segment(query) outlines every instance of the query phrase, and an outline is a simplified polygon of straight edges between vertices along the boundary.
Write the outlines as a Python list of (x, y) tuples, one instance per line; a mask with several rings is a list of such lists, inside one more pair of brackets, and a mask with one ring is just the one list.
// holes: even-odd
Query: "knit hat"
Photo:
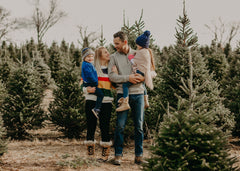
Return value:
[(84, 48), (82, 51), (82, 58), (84, 61), (85, 57), (87, 57), (89, 55), (94, 55), (95, 54), (93, 50), (90, 48)]
[(144, 48), (148, 48), (149, 46), (150, 32), (151, 31), (146, 30), (143, 34), (138, 37), (137, 36), (136, 43), (136, 44)]

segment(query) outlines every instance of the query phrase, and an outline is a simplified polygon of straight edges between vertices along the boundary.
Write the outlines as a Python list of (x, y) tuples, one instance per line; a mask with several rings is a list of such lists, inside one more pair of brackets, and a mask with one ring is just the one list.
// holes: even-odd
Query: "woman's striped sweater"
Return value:
[[(111, 89), (112, 88), (113, 88), (108, 76), (107, 71), (107, 67), (102, 67), (102, 69), (103, 73), (105, 74), (100, 77), (98, 77), (98, 88), (100, 88), (104, 94), (104, 97), (102, 103), (112, 103), (113, 99), (113, 95)], [(88, 93), (85, 86), (84, 88), (83, 86), (83, 92), (86, 100), (91, 100), (96, 101), (97, 97), (96, 95)]]

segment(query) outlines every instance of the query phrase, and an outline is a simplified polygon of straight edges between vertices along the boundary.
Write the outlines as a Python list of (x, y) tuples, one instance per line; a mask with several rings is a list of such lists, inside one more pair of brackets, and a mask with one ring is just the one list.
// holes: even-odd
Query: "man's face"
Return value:
[(114, 38), (113, 43), (114, 41), (114, 45), (117, 51), (119, 52), (123, 52), (123, 50), (125, 47), (127, 43), (128, 42), (122, 41), (121, 41), (119, 37), (115, 37), (117, 38)]

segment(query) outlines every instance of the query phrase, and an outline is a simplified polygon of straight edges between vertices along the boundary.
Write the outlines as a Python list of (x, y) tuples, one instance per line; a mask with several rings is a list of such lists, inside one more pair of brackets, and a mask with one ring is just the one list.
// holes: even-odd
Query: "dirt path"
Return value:
[[(48, 170), (46, 171), (53, 170), (98, 170), (96, 171), (103, 170), (108, 171), (117, 170), (124, 171), (137, 170), (141, 170), (141, 166), (134, 164), (134, 147), (132, 143), (124, 149), (124, 155), (123, 160), (121, 166), (113, 166), (110, 162), (102, 163), (97, 160), (101, 154), (101, 148), (98, 143), (96, 146), (96, 155), (90, 159), (86, 154), (86, 148), (83, 144), (83, 140), (70, 140), (66, 139), (46, 140), (41, 141), (37, 140), (31, 141), (11, 141), (8, 145), (8, 152), (3, 155), (2, 160), (0, 166), (0, 170), (19, 171), (30, 171), (37, 170), (35, 171)], [(149, 157), (149, 151), (147, 150), (148, 142), (144, 142), (145, 146), (145, 152), (144, 157)], [(114, 150), (115, 149), (111, 148), (110, 159), (113, 159)], [(44, 133), (48, 133), (51, 131), (44, 129), (40, 131)], [(52, 133), (52, 135), (56, 135), (58, 133)]]
[[(0, 171), (69, 171), (73, 170), (102, 171), (133, 171), (142, 170), (141, 166), (134, 164), (134, 145), (132, 140), (124, 149), (124, 155), (123, 160), (121, 166), (115, 166), (108, 162), (102, 163), (97, 160), (101, 154), (101, 148), (98, 143), (96, 146), (96, 155), (90, 159), (86, 154), (86, 148), (83, 144), (83, 140), (76, 140), (60, 139), (63, 135), (55, 130), (55, 127), (50, 123), (46, 123), (47, 125), (45, 128), (28, 132), (34, 137), (34, 141), (10, 141), (8, 145), (8, 152), (3, 155), (0, 162)], [(230, 139), (231, 151), (230, 150), (231, 155), (237, 157), (238, 161), (239, 161), (236, 165), (240, 166), (240, 140), (236, 138)], [(53, 100), (52, 93), (50, 90), (46, 90), (42, 105), (43, 108), (46, 112), (49, 102)], [(148, 149), (150, 145), (150, 141), (144, 141), (144, 158), (150, 158), (150, 152)], [(111, 148), (110, 157), (110, 161), (114, 156), (114, 150), (115, 149)], [(99, 131), (97, 131), (96, 139), (97, 139), (99, 143)]]

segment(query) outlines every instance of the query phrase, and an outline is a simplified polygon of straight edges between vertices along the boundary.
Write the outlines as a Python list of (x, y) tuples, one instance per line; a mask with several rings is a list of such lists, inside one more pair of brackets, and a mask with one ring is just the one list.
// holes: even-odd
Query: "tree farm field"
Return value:
[[(89, 157), (87, 154), (86, 147), (83, 143), (85, 138), (78, 140), (75, 139), (71, 140), (63, 137), (63, 134), (57, 131), (54, 125), (50, 123), (46, 123), (45, 127), (41, 129), (28, 131), (32, 136), (32, 140), (24, 140), (22, 141), (10, 140), (8, 144), (8, 151), (2, 156), (0, 166), (0, 170), (7, 171), (36, 171), (34, 170), (41, 171), (55, 171), (88, 170), (107, 170), (105, 171), (117, 170), (121, 171), (142, 170), (142, 166), (134, 164), (134, 141), (132, 140), (125, 145), (124, 150), (124, 154), (121, 166), (117, 166), (113, 165), (110, 161), (106, 162), (99, 162), (97, 159), (101, 157), (101, 148), (98, 142), (96, 148), (96, 152), (94, 157)], [(238, 138), (229, 138), (229, 144), (231, 147), (230, 155), (237, 157), (237, 160), (240, 161), (240, 141)], [(50, 101), (53, 100), (52, 96), (52, 92), (49, 90), (45, 90), (45, 97), (42, 104), (44, 109), (46, 110), (48, 106)], [(153, 141), (151, 140), (144, 140), (144, 158), (147, 158), (151, 156), (150, 147)], [(109, 160), (114, 159), (114, 149), (112, 146)], [(99, 143), (100, 139), (99, 133), (101, 132), (97, 128), (96, 135), (96, 139)], [(240, 162), (236, 164), (240, 166)]]
[[(86, 147), (83, 143), (85, 139), (84, 137), (79, 140), (74, 139), (72, 140), (64, 138), (62, 133), (57, 131), (54, 125), (50, 123), (46, 123), (45, 127), (41, 129), (28, 131), (32, 135), (32, 140), (15, 141), (17, 140), (10, 140), (7, 145), (8, 151), (2, 156), (0, 164), (0, 170), (9, 171), (21, 171), (45, 170), (49, 171), (54, 170), (107, 170), (141, 170), (142, 167), (134, 164), (134, 140), (125, 145), (123, 161), (121, 166), (114, 166), (110, 161), (105, 163), (97, 161), (101, 156), (101, 148), (99, 144), (100, 138), (100, 131), (98, 127), (96, 134), (96, 139), (98, 142), (96, 145), (95, 157), (88, 157)], [(42, 103), (44, 110), (47, 110), (50, 101), (53, 100), (52, 95), (52, 91), (46, 89), (45, 93), (45, 97)], [(148, 149), (150, 142), (149, 140), (144, 140), (144, 157), (148, 158), (151, 155)], [(112, 146), (109, 159), (110, 160), (114, 158), (114, 149)]]

